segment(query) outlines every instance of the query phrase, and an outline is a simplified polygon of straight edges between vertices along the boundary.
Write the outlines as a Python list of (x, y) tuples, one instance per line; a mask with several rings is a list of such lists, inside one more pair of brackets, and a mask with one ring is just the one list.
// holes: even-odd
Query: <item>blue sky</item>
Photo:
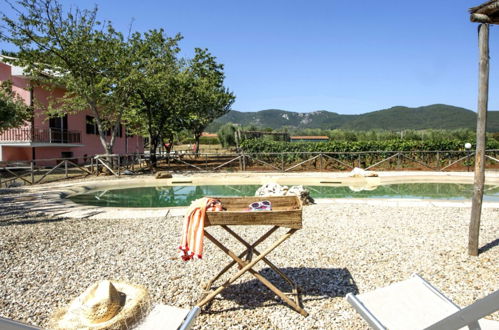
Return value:
[[(181, 44), (184, 56), (190, 56), (194, 47), (208, 48), (225, 66), (226, 86), (238, 96), (232, 109), (243, 111), (254, 111), (273, 108), (302, 112), (325, 110), (346, 114), (363, 113), (398, 105), (413, 107), (441, 103), (463, 107), (476, 110), (478, 66), (477, 24), (469, 22), (468, 8), (485, 1), (444, 0), (434, 1), (403, 1), (295, 0), (263, 0), (243, 1), (225, 0), (143, 1), (120, 0), (95, 1), (89, 0), (69, 1), (61, 0), (64, 5), (78, 4), (82, 9), (98, 4), (101, 19), (110, 19), (118, 29), (126, 31), (133, 20), (133, 30), (144, 31), (153, 28), (164, 28), (170, 36), (180, 32), (185, 37)], [(489, 107), (492, 111), (499, 109), (499, 98), (495, 97), (499, 84), (499, 72), (495, 58), (499, 58), (499, 28), (492, 25), (490, 34), (491, 54), (491, 76)]]

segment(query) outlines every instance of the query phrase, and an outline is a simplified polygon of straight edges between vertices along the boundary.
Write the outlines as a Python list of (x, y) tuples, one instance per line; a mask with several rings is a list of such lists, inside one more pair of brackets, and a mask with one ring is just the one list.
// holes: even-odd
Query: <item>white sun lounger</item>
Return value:
[(415, 273), (410, 279), (395, 283), (389, 286), (359, 295), (347, 294), (346, 299), (369, 324), (374, 329), (408, 329), (425, 329), (429, 330), (446, 329), (461, 329), (469, 325), (469, 329), (499, 329), (499, 322), (480, 319), (499, 310), (499, 290), (498, 290), (462, 309), (446, 297), (430, 284)]
[(136, 330), (189, 330), (193, 324), (195, 319), (200, 312), (200, 308), (196, 306), (190, 310), (178, 308), (176, 307), (158, 304), (152, 310), (146, 317), (141, 324), (136, 327)]
[[(136, 327), (133, 329), (140, 330), (189, 330), (193, 324), (195, 319), (200, 312), (200, 308), (197, 306), (190, 310), (164, 305), (156, 305), (143, 321)], [(32, 326), (16, 321), (0, 317), (0, 330), (40, 330), (41, 328)]]
[(19, 322), (14, 320), (1, 317), (0, 318), (0, 329), (3, 330), (38, 330), (42, 328), (32, 326), (24, 323)]

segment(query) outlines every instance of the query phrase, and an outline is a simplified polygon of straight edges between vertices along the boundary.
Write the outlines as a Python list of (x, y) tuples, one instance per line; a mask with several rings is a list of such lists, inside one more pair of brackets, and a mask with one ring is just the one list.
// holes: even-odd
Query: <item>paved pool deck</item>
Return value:
[[(349, 177), (349, 172), (316, 172), (294, 173), (263, 173), (259, 172), (229, 173), (208, 173), (174, 174), (172, 179), (156, 179), (153, 175), (147, 176), (124, 176), (117, 178), (94, 178), (86, 180), (70, 181), (33, 186), (23, 187), (24, 192), (19, 194), (13, 203), (21, 203), (26, 207), (51, 215), (73, 218), (110, 219), (125, 219), (159, 217), (184, 215), (186, 207), (154, 208), (121, 208), (88, 206), (77, 204), (66, 198), (72, 195), (99, 190), (125, 188), (141, 186), (173, 186), (219, 184), (264, 184), (270, 182), (288, 185), (317, 185), (363, 187), (373, 187), (385, 184), (427, 182), (473, 184), (473, 172), (410, 172), (377, 172), (378, 177)], [(419, 207), (471, 207), (471, 201), (412, 199), (383, 199), (328, 198), (315, 200), (317, 204), (352, 204)], [(499, 171), (486, 171), (486, 184), (493, 185), (499, 185)], [(483, 208), (499, 208), (499, 202), (483, 202)]]

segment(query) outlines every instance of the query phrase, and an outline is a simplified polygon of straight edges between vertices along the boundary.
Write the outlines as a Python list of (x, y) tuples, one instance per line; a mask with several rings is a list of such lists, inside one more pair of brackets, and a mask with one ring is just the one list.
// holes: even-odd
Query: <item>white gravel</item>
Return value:
[[(220, 329), (360, 329), (368, 327), (343, 298), (349, 292), (365, 292), (406, 278), (415, 271), (428, 280), (459, 305), (466, 305), (499, 288), (499, 208), (484, 208), (482, 216), (480, 243), (485, 247), (479, 257), (467, 256), (467, 240), (470, 209), (449, 207), (343, 204), (320, 204), (304, 207), (304, 227), (270, 255), (270, 259), (303, 288), (302, 303), (310, 315), (305, 318), (277, 300), (275, 296), (249, 274), (244, 276), (220, 295), (198, 318), (195, 329)], [(205, 258), (201, 261), (183, 263), (176, 254), (182, 217), (131, 219), (68, 219), (45, 216), (24, 207), (22, 203), (15, 203), (12, 195), (0, 194), (0, 315), (44, 327), (52, 311), (68, 302), (97, 279), (120, 279), (144, 285), (149, 289), (154, 302), (189, 308), (202, 296), (201, 283), (213, 277), (230, 259), (206, 239)], [(266, 228), (236, 227), (236, 231), (250, 241), (256, 239)], [(219, 228), (209, 228), (213, 235), (238, 252), (242, 249)], [(260, 271), (284, 290), (287, 286), (275, 277), (265, 266), (260, 266)], [(499, 312), (490, 317), (499, 321)]]

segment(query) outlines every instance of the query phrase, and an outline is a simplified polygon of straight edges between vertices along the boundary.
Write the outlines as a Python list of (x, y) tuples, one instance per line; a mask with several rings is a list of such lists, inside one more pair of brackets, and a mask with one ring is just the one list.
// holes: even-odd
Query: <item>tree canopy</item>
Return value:
[(130, 70), (130, 75), (134, 83), (132, 92), (135, 96), (132, 106), (126, 117), (129, 124), (148, 134), (150, 141), (150, 152), (153, 164), (155, 160), (155, 153), (157, 148), (162, 142), (164, 138), (171, 138), (182, 124), (182, 115), (185, 111), (184, 99), (185, 91), (190, 86), (181, 71), (181, 61), (176, 57), (179, 51), (178, 42), (182, 38), (180, 34), (172, 38), (166, 36), (163, 30), (152, 30), (143, 34), (135, 33), (131, 39), (131, 47), (134, 60)]
[(15, 94), (12, 90), (11, 82), (2, 82), (0, 85), (0, 133), (7, 129), (20, 126), (23, 122), (31, 117), (31, 112), (29, 108), (20, 97)]
[(66, 12), (58, 0), (19, 0), (14, 3), (4, 0), (18, 16), (12, 17), (2, 13), (0, 17), (4, 24), (0, 33), (1, 38), (17, 47), (12, 63), (23, 67), (31, 79), (49, 89), (62, 88), (66, 91), (63, 98), (50, 98), (46, 111), (51, 115), (62, 115), (86, 110), (90, 110), (97, 125), (101, 142), (107, 154), (112, 153), (114, 142), (122, 122), (127, 123), (129, 130), (135, 133), (147, 134), (150, 138), (152, 152), (164, 139), (172, 140), (174, 135), (184, 129), (190, 129), (198, 142), (204, 128), (216, 118), (226, 113), (234, 101), (235, 96), (224, 87), (223, 65), (216, 62), (216, 58), (206, 49), (195, 49), (195, 56), (191, 59), (179, 58), (181, 34), (169, 38), (163, 30), (152, 29), (142, 34), (130, 31), (128, 37), (114, 29), (111, 22), (97, 20), (97, 7), (89, 10), (72, 7)]
[(188, 119), (188, 127), (194, 134), (196, 142), (196, 152), (199, 152), (199, 140), (203, 131), (213, 120), (227, 113), (235, 100), (235, 96), (224, 87), (223, 83), (225, 76), (223, 72), (223, 65), (216, 62), (216, 58), (206, 49), (195, 48), (195, 57), (191, 61), (188, 71), (192, 77), (193, 81), (193, 87), (191, 90), (192, 96), (190, 99)]
[[(18, 0), (15, 5), (11, 4), (12, 9), (17, 13), (17, 17), (11, 18), (3, 13), (1, 18), (5, 25), (1, 35), (3, 39), (17, 46), (16, 58), (12, 62), (17, 65), (22, 66), (31, 79), (49, 89), (61, 87), (66, 91), (63, 98), (50, 98), (47, 110), (50, 115), (60, 115), (77, 112), (88, 109), (92, 112), (98, 127), (100, 139), (107, 153), (111, 153), (119, 124), (129, 96), (127, 82), (127, 69), (131, 61), (127, 54), (129, 49), (121, 33), (117, 32), (110, 23), (97, 20), (97, 8), (90, 10), (82, 10), (75, 8), (65, 11), (57, 0)], [(106, 132), (110, 130), (112, 134), (108, 138)]]

